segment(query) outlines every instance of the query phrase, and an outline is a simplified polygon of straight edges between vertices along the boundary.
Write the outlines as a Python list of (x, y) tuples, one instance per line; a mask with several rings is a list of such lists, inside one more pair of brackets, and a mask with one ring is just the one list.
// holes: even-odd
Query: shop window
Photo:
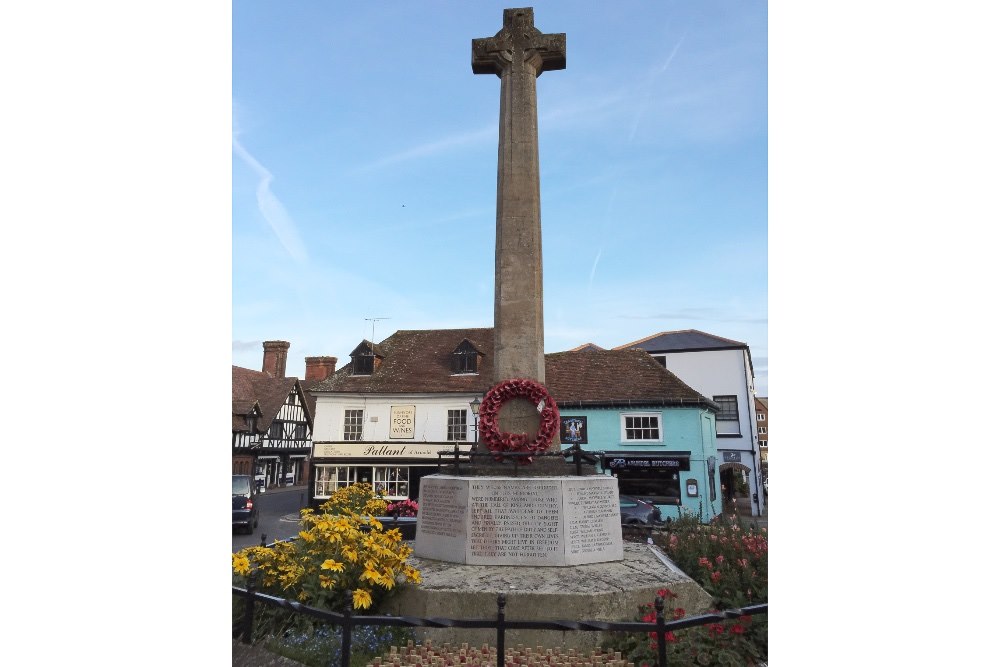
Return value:
[(447, 433), (447, 441), (466, 441), (468, 432), (467, 417), (467, 410), (463, 409), (457, 410), (448, 410)]
[(376, 493), (387, 499), (403, 499), (408, 497), (409, 487), (409, 468), (397, 466), (374, 466), (373, 471), (373, 485)]
[(314, 466), (316, 470), (315, 497), (329, 497), (337, 490), (348, 486), (354, 482), (352, 468), (345, 466), (340, 466), (318, 464)]
[(622, 441), (639, 441), (658, 442), (662, 441), (660, 433), (660, 415), (655, 413), (648, 413), (644, 414), (628, 414), (622, 415)]
[(359, 441), (362, 439), (363, 419), (363, 409), (349, 409), (345, 410), (344, 427), (344, 441)]
[(620, 495), (632, 496), (644, 499), (655, 504), (668, 505), (681, 505), (681, 497), (679, 473), (666, 471), (624, 470), (617, 474)]

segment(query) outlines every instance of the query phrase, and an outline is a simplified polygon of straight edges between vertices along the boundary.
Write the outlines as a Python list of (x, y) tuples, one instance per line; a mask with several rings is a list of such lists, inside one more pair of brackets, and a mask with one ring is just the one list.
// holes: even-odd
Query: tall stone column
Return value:
[[(533, 26), (533, 8), (504, 9), (503, 27), (495, 37), (472, 40), (472, 69), (475, 74), (496, 74), (501, 80), (497, 185), (494, 333), (495, 339), (494, 358), (495, 382), (513, 378), (529, 378), (544, 384), (543, 292), (536, 86), (535, 80), (544, 71), (565, 69), (566, 33), (543, 34)], [(513, 401), (505, 406), (500, 416), (500, 424), (503, 431), (528, 433), (533, 438), (538, 428), (538, 412), (525, 401)]]

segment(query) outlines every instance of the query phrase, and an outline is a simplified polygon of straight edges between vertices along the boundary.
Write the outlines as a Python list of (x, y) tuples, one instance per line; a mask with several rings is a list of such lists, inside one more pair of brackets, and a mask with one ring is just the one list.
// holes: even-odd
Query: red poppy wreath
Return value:
[[(497, 455), (496, 460), (503, 460), (503, 454), (511, 452), (538, 453), (546, 450), (558, 432), (560, 420), (558, 409), (554, 400), (542, 384), (530, 379), (515, 378), (502, 381), (490, 388), (484, 397), (479, 413), (479, 427), (481, 436), (491, 452)], [(538, 432), (534, 440), (529, 441), (526, 433), (509, 433), (500, 431), (498, 421), (500, 411), (505, 402), (521, 397), (534, 405), (543, 405)], [(527, 457), (521, 461), (530, 463), (533, 458)]]

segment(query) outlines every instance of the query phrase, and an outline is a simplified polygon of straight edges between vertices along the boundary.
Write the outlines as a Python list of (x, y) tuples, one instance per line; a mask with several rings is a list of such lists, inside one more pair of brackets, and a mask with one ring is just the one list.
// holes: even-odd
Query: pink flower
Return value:
[(722, 564), (724, 560), (724, 556), (720, 554), (715, 559), (718, 564)]

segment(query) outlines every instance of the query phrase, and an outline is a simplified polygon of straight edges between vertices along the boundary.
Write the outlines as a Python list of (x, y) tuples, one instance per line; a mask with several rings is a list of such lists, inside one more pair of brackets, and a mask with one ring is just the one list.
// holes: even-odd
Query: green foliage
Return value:
[[(678, 520), (671, 523), (671, 532), (654, 534), (654, 540), (676, 565), (711, 595), (713, 610), (735, 609), (767, 601), (767, 531), (744, 523), (737, 517), (716, 516), (708, 525), (700, 523), (699, 515), (680, 510)], [(767, 660), (767, 616), (744, 617), (735, 620), (684, 629), (667, 635), (667, 664), (712, 666), (753, 665)], [(620, 651), (639, 666), (656, 662), (656, 641), (654, 636), (620, 635), (605, 644), (607, 648)], [(674, 594), (665, 588), (659, 592), (665, 601), (665, 617), (668, 622), (685, 617), (687, 611), (673, 607)], [(655, 622), (653, 603), (640, 606), (636, 620)]]

